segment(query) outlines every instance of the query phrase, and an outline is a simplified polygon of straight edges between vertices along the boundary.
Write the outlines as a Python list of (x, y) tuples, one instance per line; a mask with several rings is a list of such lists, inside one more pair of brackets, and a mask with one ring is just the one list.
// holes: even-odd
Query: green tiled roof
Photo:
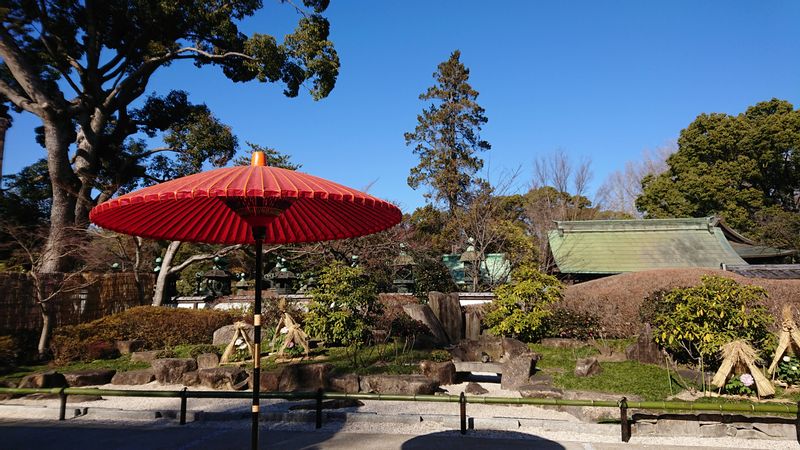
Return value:
[(720, 268), (720, 264), (736, 265), (746, 263), (731, 246), (713, 217), (693, 219), (608, 220), (604, 221), (566, 221), (556, 222), (558, 228), (549, 233), (549, 243), (557, 265), (562, 273), (609, 274), (664, 268), (693, 267)]

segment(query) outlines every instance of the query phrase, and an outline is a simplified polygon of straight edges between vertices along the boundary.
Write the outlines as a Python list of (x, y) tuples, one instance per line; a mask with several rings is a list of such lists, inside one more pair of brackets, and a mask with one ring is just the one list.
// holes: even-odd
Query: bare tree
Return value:
[(599, 211), (588, 197), (588, 187), (592, 177), (591, 160), (585, 158), (576, 163), (570, 157), (562, 148), (548, 155), (543, 155), (533, 161), (533, 174), (526, 209), (530, 234), (537, 240), (540, 271), (551, 271), (555, 265), (549, 250), (548, 232), (555, 228), (555, 221), (572, 220), (585, 220), (594, 218)]
[[(54, 308), (52, 304), (58, 297), (64, 294), (80, 290), (94, 283), (94, 279), (88, 279), (84, 273), (91, 268), (82, 260), (74, 265), (72, 272), (64, 273), (50, 273), (40, 271), (45, 263), (43, 248), (50, 232), (44, 227), (32, 228), (6, 224), (1, 224), (0, 229), (11, 240), (4, 244), (14, 249), (20, 266), (24, 268), (26, 274), (31, 277), (36, 297), (35, 301), (39, 308), (42, 319), (42, 329), (37, 347), (37, 351), (40, 357), (44, 357), (48, 347), (52, 329), (54, 324)], [(62, 244), (60, 248), (64, 254), (58, 256), (66, 259), (77, 259), (76, 257), (86, 254), (87, 245), (86, 230), (82, 228), (64, 228), (58, 238)]]
[(677, 144), (674, 140), (653, 150), (644, 150), (640, 160), (626, 162), (624, 169), (611, 172), (598, 190), (597, 196), (598, 202), (602, 204), (604, 208), (628, 214), (634, 217), (641, 217), (641, 213), (637, 209), (635, 205), (636, 198), (642, 194), (642, 179), (647, 175), (657, 175), (666, 171), (668, 167), (666, 161), (669, 156), (677, 150)]

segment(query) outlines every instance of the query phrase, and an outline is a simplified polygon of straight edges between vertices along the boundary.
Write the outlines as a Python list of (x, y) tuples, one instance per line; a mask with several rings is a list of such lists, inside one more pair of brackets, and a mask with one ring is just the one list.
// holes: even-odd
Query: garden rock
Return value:
[(197, 363), (198, 369), (206, 369), (215, 368), (219, 366), (219, 356), (214, 353), (204, 353), (197, 356)]
[(449, 343), (448, 337), (442, 325), (429, 306), (421, 304), (405, 304), (403, 307), (404, 312), (413, 319), (421, 322), (428, 327), (436, 341), (437, 345), (445, 345)]
[(342, 375), (329, 377), (329, 386), (331, 390), (348, 393), (359, 393), (359, 376), (356, 374), (346, 374)]
[(149, 383), (155, 380), (155, 374), (152, 368), (135, 370), (124, 372), (117, 372), (111, 380), (111, 384), (126, 385), (140, 385)]
[(465, 388), (465, 393), (473, 395), (482, 395), (490, 392), (477, 383), (473, 382), (469, 382)]
[(192, 371), (190, 372), (185, 372), (181, 377), (181, 383), (185, 386), (195, 386), (200, 384), (200, 379), (198, 371)]
[(152, 361), (152, 365), (155, 375), (156, 381), (163, 384), (169, 384), (180, 383), (184, 373), (194, 371), (198, 368), (195, 360), (191, 358), (165, 358), (163, 359), (156, 359)]
[(131, 353), (131, 362), (151, 362), (156, 359), (159, 352), (158, 350), (153, 350), (151, 351), (135, 351)]
[(64, 375), (55, 371), (46, 371), (48, 372), (36, 373), (27, 376), (22, 379), (18, 387), (21, 388), (49, 388), (66, 387), (67, 385)]
[(537, 371), (534, 375), (530, 376), (529, 381), (531, 385), (541, 386), (546, 385), (552, 385), (552, 380), (553, 380), (552, 376), (548, 374), (541, 371)]
[(479, 340), (481, 333), (481, 314), (477, 311), (467, 311), (465, 314), (465, 339), (470, 340)]
[(600, 364), (596, 358), (583, 358), (577, 360), (575, 369), (573, 374), (577, 377), (587, 377), (596, 375), (602, 372), (602, 368)]
[(327, 363), (315, 363), (313, 364), (297, 364), (288, 366), (284, 368), (281, 374), (279, 387), (281, 391), (314, 391), (318, 389), (328, 389), (328, 377), (334, 366)]
[(462, 340), (463, 320), (462, 311), (457, 293), (444, 294), (440, 292), (429, 292), (428, 297), (428, 305), (441, 324), (451, 344)]
[(226, 366), (228, 367), (220, 367), (201, 369), (197, 371), (201, 385), (215, 389), (233, 389), (237, 386), (241, 386), (241, 382), (247, 378), (247, 374), (241, 367)]
[(438, 389), (438, 382), (421, 375), (369, 375), (361, 378), (361, 388), (363, 392), (368, 392), (386, 394), (427, 395), (433, 395)]
[(539, 355), (533, 352), (529, 351), (528, 352), (512, 357), (505, 361), (503, 365), (501, 380), (501, 388), (511, 390), (516, 389), (521, 386), (529, 384), (531, 375), (535, 370), (536, 363), (539, 359)]
[[(8, 381), (0, 381), (0, 387), (7, 388), (15, 388), (17, 387), (15, 383)], [(4, 394), (0, 394), (0, 401), (9, 399), (13, 397), (13, 394), (8, 394), (2, 393)]]
[(116, 372), (116, 370), (106, 369), (100, 369), (96, 370), (87, 370), (68, 373), (63, 374), (66, 382), (69, 387), (77, 387), (103, 385), (110, 383)]
[[(226, 325), (216, 330), (213, 334), (213, 345), (228, 345), (231, 341), (236, 331), (236, 325)], [(246, 334), (252, 343), (254, 340), (254, 326), (247, 324), (239, 325)]]
[[(511, 338), (501, 338), (501, 347), (503, 351), (503, 354), (500, 359), (500, 362), (506, 362), (513, 358), (530, 353), (532, 353), (528, 346), (521, 341)], [(536, 360), (539, 359), (537, 354)]]
[[(282, 374), (282, 370), (278, 369), (279, 370), (264, 371), (260, 372), (259, 376), (260, 380), (260, 389), (265, 392), (270, 392), (279, 391), (281, 374)], [(253, 376), (252, 372), (248, 371), (248, 385), (249, 389), (253, 389)]]
[(653, 340), (653, 334), (650, 324), (645, 324), (638, 336), (636, 342), (632, 344), (626, 349), (625, 354), (627, 359), (644, 363), (665, 366), (666, 362), (665, 354)]
[(562, 399), (564, 394), (562, 390), (551, 386), (539, 385), (526, 385), (518, 387), (521, 397), (526, 398), (541, 398)]
[(451, 385), (456, 383), (456, 369), (454, 364), (452, 361), (440, 362), (429, 361), (425, 360), (425, 361), (420, 362), (420, 368), (423, 375), (436, 381), (441, 385)]
[(122, 340), (120, 341), (116, 341), (116, 347), (120, 354), (123, 355), (131, 354), (131, 353), (139, 351), (143, 348), (144, 342), (140, 340)]

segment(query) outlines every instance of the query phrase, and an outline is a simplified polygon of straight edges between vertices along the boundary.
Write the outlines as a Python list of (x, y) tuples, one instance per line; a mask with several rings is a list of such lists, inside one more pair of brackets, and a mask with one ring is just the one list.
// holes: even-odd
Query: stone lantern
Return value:
[(475, 248), (473, 238), (468, 238), (468, 245), (466, 249), (461, 255), (458, 261), (463, 264), (464, 276), (465, 285), (468, 278), (472, 280), (469, 284), (469, 290), (474, 292), (478, 283), (480, 276), (480, 258), (478, 253)]
[(231, 294), (231, 283), (234, 276), (225, 270), (223, 269), (226, 265), (225, 261), (219, 257), (214, 257), (214, 267), (203, 274), (208, 294), (217, 297)]
[(287, 295), (293, 293), (292, 285), (297, 276), (285, 267), (285, 259), (281, 258), (277, 263), (274, 269), (265, 276), (266, 280), (270, 283), (271, 288), (279, 295)]
[(401, 243), (399, 255), (393, 260), (392, 265), (394, 272), (394, 276), (393, 285), (397, 293), (408, 293), (413, 291), (414, 285), (414, 267), (416, 264), (413, 258), (405, 252), (405, 244)]

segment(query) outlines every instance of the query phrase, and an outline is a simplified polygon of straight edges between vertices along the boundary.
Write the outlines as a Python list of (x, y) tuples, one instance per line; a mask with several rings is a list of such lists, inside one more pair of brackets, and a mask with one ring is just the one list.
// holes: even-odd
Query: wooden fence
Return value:
[[(88, 322), (136, 306), (150, 304), (155, 280), (153, 274), (139, 274), (138, 284), (133, 273), (84, 273), (70, 278), (65, 282), (65, 274), (56, 273), (47, 275), (43, 283), (47, 292), (53, 292), (63, 285), (65, 287), (48, 303), (53, 312), (54, 327)], [(17, 332), (39, 330), (42, 324), (41, 310), (37, 302), (33, 281), (28, 275), (16, 273), (0, 273), (0, 334), (12, 334)]]

